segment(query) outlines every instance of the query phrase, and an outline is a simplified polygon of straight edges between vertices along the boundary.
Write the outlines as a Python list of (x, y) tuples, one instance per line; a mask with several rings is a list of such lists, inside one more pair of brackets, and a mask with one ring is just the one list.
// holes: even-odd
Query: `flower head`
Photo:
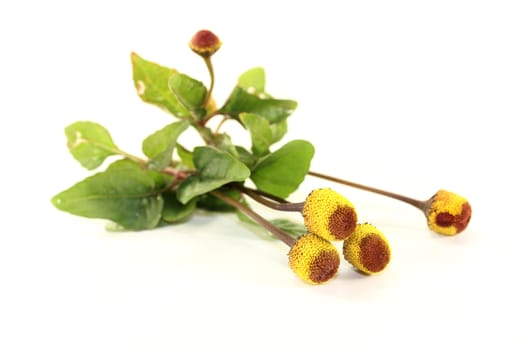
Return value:
[(472, 212), (471, 206), (465, 198), (454, 193), (443, 190), (440, 190), (429, 200), (425, 212), (427, 218), (427, 222), (430, 229), (435, 232), (446, 235), (454, 235), (463, 231), (467, 226), (470, 220)]
[(322, 189), (317, 189), (311, 192), (306, 199), (302, 212), (305, 225), (309, 232), (312, 232), (328, 240), (343, 240), (353, 233), (357, 224), (357, 214), (353, 205), (350, 201), (336, 192), (327, 188)]
[(390, 261), (391, 251), (386, 237), (373, 225), (367, 223), (357, 225), (355, 232), (343, 242), (343, 252), (344, 258), (358, 270), (366, 274), (376, 274), (384, 270)]
[(206, 58), (211, 56), (220, 48), (222, 44), (218, 37), (212, 32), (208, 30), (200, 30), (194, 35), (189, 44), (190, 48), (196, 53), (201, 56)]
[(339, 267), (340, 261), (339, 253), (334, 245), (328, 241), (312, 233), (307, 233), (299, 238), (289, 252), (289, 265), (296, 275), (306, 282), (313, 284), (320, 284), (325, 282), (332, 278), (337, 272)]

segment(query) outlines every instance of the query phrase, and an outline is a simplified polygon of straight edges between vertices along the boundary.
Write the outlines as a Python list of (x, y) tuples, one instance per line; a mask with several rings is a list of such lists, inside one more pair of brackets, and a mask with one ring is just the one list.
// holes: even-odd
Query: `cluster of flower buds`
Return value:
[(308, 282), (316, 284), (325, 282), (336, 275), (339, 264), (339, 255), (336, 248), (331, 241), (343, 241), (343, 256), (356, 270), (366, 274), (378, 273), (385, 268), (390, 260), (390, 250), (388, 242), (383, 234), (370, 224), (358, 224), (358, 217), (354, 205), (347, 199), (330, 188), (321, 188), (313, 191), (307, 196), (302, 212), (304, 223), (309, 233), (299, 239), (289, 252), (289, 264), (293, 271), (302, 279)]
[(319, 188), (309, 193), (304, 202), (296, 203), (271, 202), (250, 190), (244, 190), (250, 197), (276, 210), (295, 211), (302, 213), (307, 233), (292, 243), (289, 253), (289, 265), (296, 275), (305, 281), (314, 284), (324, 283), (336, 275), (340, 264), (340, 257), (337, 249), (333, 242), (343, 241), (343, 257), (358, 271), (365, 274), (376, 274), (385, 269), (390, 260), (390, 249), (387, 239), (377, 228), (368, 223), (358, 224), (358, 217), (355, 207), (348, 199), (330, 188)]
[[(289, 252), (289, 265), (295, 274), (308, 283), (319, 284), (328, 281), (337, 274), (340, 263), (339, 253), (333, 242), (343, 241), (342, 249), (344, 258), (355, 270), (366, 275), (378, 274), (386, 268), (391, 258), (391, 248), (385, 235), (376, 227), (369, 223), (359, 223), (355, 207), (347, 198), (329, 188), (314, 189), (302, 203), (290, 203), (283, 200), (264, 196), (261, 192), (243, 188), (243, 192), (255, 200), (273, 209), (285, 211), (296, 211), (302, 214), (307, 233), (296, 240), (289, 239), (285, 241), (291, 248)], [(434, 232), (445, 235), (454, 235), (463, 231), (469, 223), (472, 211), (469, 203), (465, 198), (449, 191), (440, 190), (427, 201), (421, 201), (337, 179), (339, 183), (343, 183), (385, 195), (408, 203), (422, 210), (426, 217), (429, 228)], [(312, 172), (311, 175), (327, 178), (335, 181), (334, 178)]]

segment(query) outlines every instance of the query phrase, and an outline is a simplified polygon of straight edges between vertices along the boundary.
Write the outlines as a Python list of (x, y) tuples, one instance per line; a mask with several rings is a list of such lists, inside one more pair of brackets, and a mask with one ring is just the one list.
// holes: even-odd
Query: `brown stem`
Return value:
[(238, 187), (239, 190), (247, 194), (248, 191), (261, 196), (264, 197), (268, 198), (276, 202), (281, 203), (291, 203), (286, 200), (282, 198), (263, 191), (262, 191), (258, 189), (249, 188), (242, 185)]
[(190, 175), (195, 171), (186, 171), (188, 170), (182, 171), (178, 170), (172, 167), (167, 167), (162, 170), (163, 173), (173, 176), (176, 180), (184, 180)]
[[(245, 187), (241, 187), (241, 191), (256, 201), (272, 209), (282, 211), (293, 211), (302, 212), (304, 206), (304, 202), (295, 203), (276, 201), (269, 200), (262, 196), (255, 190), (250, 189)], [(269, 197), (273, 199), (278, 197), (273, 196)]]
[(309, 175), (317, 177), (331, 181), (363, 190), (386, 196), (395, 199), (402, 201), (424, 211), (426, 205), (426, 201), (422, 201), (394, 193), (371, 187), (352, 182), (320, 173), (309, 171), (308, 173)]
[(269, 222), (261, 216), (249, 208), (237, 201), (217, 191), (211, 192), (211, 194), (220, 199), (226, 203), (238, 209), (258, 223), (265, 228), (275, 236), (290, 247), (291, 247), (295, 244), (296, 240)]

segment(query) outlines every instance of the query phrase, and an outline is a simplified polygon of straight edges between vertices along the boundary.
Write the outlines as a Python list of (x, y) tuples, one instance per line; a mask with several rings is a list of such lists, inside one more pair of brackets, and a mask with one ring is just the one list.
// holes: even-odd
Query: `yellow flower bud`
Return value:
[(328, 240), (343, 240), (353, 233), (357, 224), (357, 214), (352, 203), (344, 197), (331, 189), (326, 188), (324, 189), (317, 189), (311, 192), (306, 199), (302, 212), (304, 219), (304, 223), (308, 231), (316, 234)]
[(289, 252), (289, 265), (296, 275), (306, 282), (313, 284), (320, 284), (325, 282), (332, 278), (337, 272), (339, 267), (340, 261), (339, 253), (334, 245), (328, 241), (312, 233), (307, 233), (299, 238)]
[(190, 47), (194, 52), (203, 57), (210, 57), (220, 48), (222, 44), (217, 36), (212, 32), (208, 30), (201, 30), (196, 33), (191, 40), (189, 44)]
[(343, 254), (345, 259), (358, 270), (366, 274), (376, 274), (384, 270), (390, 261), (391, 251), (386, 237), (373, 225), (367, 223), (357, 225), (355, 232), (343, 242)]
[(454, 235), (463, 231), (467, 226), (470, 220), (472, 212), (471, 206), (466, 199), (454, 193), (443, 190), (439, 190), (429, 201), (425, 213), (428, 225), (431, 230), (438, 233), (446, 235)]

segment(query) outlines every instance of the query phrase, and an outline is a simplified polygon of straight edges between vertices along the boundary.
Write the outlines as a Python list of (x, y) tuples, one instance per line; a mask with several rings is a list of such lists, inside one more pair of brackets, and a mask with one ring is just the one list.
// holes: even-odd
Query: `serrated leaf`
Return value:
[(135, 53), (131, 53), (131, 57), (133, 72), (133, 78), (137, 93), (144, 102), (149, 103), (168, 111), (175, 116), (181, 118), (185, 118), (190, 116), (188, 109), (184, 107), (170, 90), (168, 84), (169, 78), (178, 71), (144, 59)]
[(202, 83), (184, 74), (176, 73), (169, 78), (168, 84), (171, 91), (176, 97), (181, 104), (191, 111), (203, 110), (205, 115), (204, 105), (207, 89)]
[(252, 171), (251, 178), (257, 187), (261, 190), (280, 197), (285, 198), (297, 189), (304, 179), (309, 169), (311, 160), (314, 154), (314, 148), (312, 144), (307, 141), (301, 140), (295, 140), (286, 144), (276, 151), (263, 158), (255, 167)]
[(75, 159), (84, 167), (89, 170), (93, 170), (102, 164), (107, 157), (113, 155), (118, 154), (118, 148), (114, 143), (109, 132), (101, 125), (93, 122), (85, 121), (80, 121), (72, 124), (65, 128), (65, 133), (67, 138), (69, 150)]
[(75, 215), (91, 218), (101, 218), (111, 220), (129, 230), (140, 230), (154, 228), (158, 224), (161, 217), (163, 202), (159, 187), (161, 178), (158, 173), (151, 171), (134, 168), (127, 163), (121, 163), (103, 172), (89, 177), (53, 197), (51, 202), (57, 208)]
[(266, 81), (264, 69), (260, 67), (255, 67), (243, 73), (238, 79), (238, 86), (245, 89), (249, 91), (260, 92), (264, 92), (265, 88), (265, 81)]
[(252, 145), (252, 151), (255, 156), (260, 157), (265, 155), (269, 153), (269, 148), (272, 143), (273, 134), (272, 133), (272, 129), (270, 128), (270, 124), (267, 119), (258, 115), (250, 113), (241, 113), (239, 117), (243, 125), (247, 128), (250, 133)]
[(176, 198), (176, 193), (172, 192), (167, 192), (163, 194), (164, 204), (162, 214), (162, 219), (167, 222), (172, 223), (180, 222), (188, 218), (194, 211), (196, 207), (196, 200), (192, 200), (185, 204), (183, 204)]
[(296, 102), (292, 100), (287, 100), (275, 99), (261, 93), (256, 93), (252, 94), (242, 87), (236, 86), (225, 104), (220, 110), (220, 112), (238, 120), (240, 113), (251, 113), (259, 115), (265, 118), (271, 123), (277, 123), (285, 119), (294, 111), (297, 106)]
[(231, 182), (237, 182), (242, 181), (250, 176), (250, 170), (242, 162), (226, 152), (209, 146), (204, 146), (200, 147), (196, 147), (193, 152), (194, 156), (193, 160), (198, 173), (189, 177), (180, 184), (177, 191), (177, 196), (180, 202), (184, 204), (193, 198), (211, 191)]
[(149, 136), (143, 141), (142, 148), (143, 152), (150, 160), (149, 164), (152, 169), (161, 170), (168, 166), (172, 162), (173, 151), (176, 146), (178, 137), (188, 128), (189, 124), (185, 121), (177, 122), (168, 125)]

